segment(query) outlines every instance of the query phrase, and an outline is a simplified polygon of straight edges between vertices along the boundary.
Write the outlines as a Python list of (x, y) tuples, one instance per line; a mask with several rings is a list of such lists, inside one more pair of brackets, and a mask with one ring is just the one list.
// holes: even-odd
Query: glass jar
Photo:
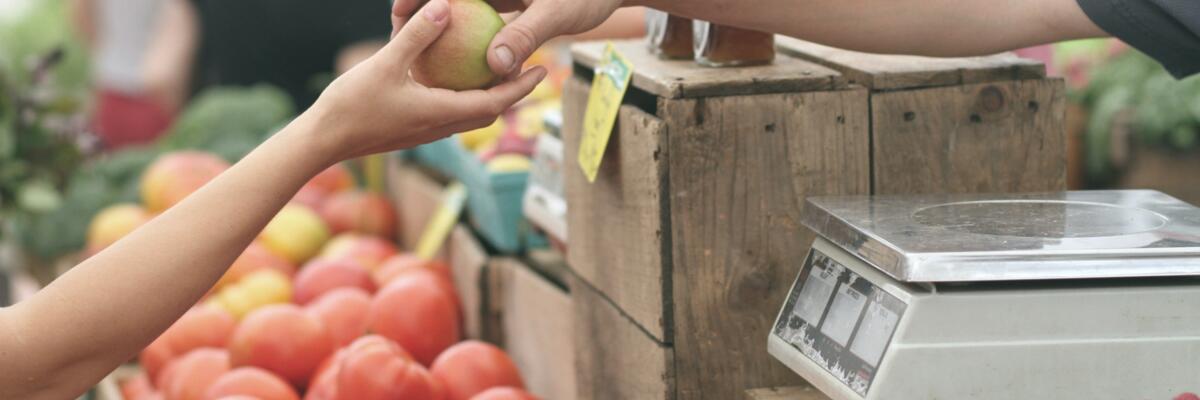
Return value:
[(649, 10), (648, 17), (648, 33), (650, 52), (664, 59), (693, 59), (693, 34), (692, 19), (672, 15), (658, 10)]
[(697, 21), (694, 25), (695, 59), (701, 65), (711, 67), (743, 66), (769, 64), (773, 61), (775, 55), (774, 40), (774, 35), (769, 33), (716, 24), (704, 21)]

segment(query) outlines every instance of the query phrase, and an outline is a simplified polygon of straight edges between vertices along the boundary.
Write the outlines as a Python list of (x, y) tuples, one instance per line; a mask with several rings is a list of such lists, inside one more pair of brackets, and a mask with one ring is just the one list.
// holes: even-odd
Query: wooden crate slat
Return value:
[(573, 329), (575, 337), (578, 399), (633, 399), (646, 400), (675, 398), (674, 352), (669, 345), (656, 341), (617, 308), (607, 301), (593, 288), (572, 274), (568, 279), (575, 309), (575, 322)]
[[(792, 57), (778, 57), (771, 65), (737, 68), (708, 68), (699, 66), (691, 60), (662, 60), (646, 51), (645, 40), (623, 40), (612, 43), (634, 66), (633, 86), (663, 98), (683, 98), (826, 90), (836, 89), (846, 86), (840, 74), (828, 68)], [(585, 42), (572, 47), (574, 60), (585, 68), (594, 68), (598, 60), (602, 57), (606, 42)]]
[(814, 235), (800, 224), (800, 214), (805, 196), (837, 194), (865, 194), (869, 192), (868, 123), (867, 90), (855, 90), (673, 100), (663, 101), (663, 112), (671, 129), (669, 159), (672, 269), (677, 394), (681, 398), (739, 398), (747, 388), (798, 384), (804, 381), (766, 353), (765, 342), (770, 326), (798, 270)]
[(776, 36), (777, 47), (782, 52), (824, 65), (843, 73), (848, 81), (876, 90), (890, 90), (957, 85), (1017, 79), (1036, 79), (1045, 77), (1045, 67), (1034, 60), (1022, 59), (1009, 52), (981, 57), (941, 58), (863, 53), (825, 46), (784, 36)]
[[(666, 164), (666, 133), (661, 121), (631, 106), (621, 106), (614, 136), (610, 140), (595, 183), (589, 183), (579, 167), (577, 155), (581, 134), (580, 119), (566, 119), (564, 127), (564, 174), (566, 193), (570, 205), (568, 209), (569, 264), (579, 275), (604, 293), (660, 341), (670, 342), (669, 315), (666, 309), (666, 265), (663, 259), (662, 197)], [(578, 79), (570, 79), (565, 86), (564, 109), (565, 115), (583, 115), (589, 85)]]
[(472, 339), (486, 339), (489, 328), (485, 326), (489, 321), (487, 310), (484, 306), (484, 282), (489, 255), (467, 227), (459, 223), (451, 232), (447, 243), (448, 255), (448, 262), (459, 299), (463, 318), (463, 332), (466, 337)]
[(564, 290), (554, 285), (517, 260), (499, 257), (488, 266), (496, 272), (490, 276), (499, 278), (503, 288), (501, 307), (503, 313), (502, 324), (504, 333), (503, 345), (521, 372), (526, 387), (532, 394), (548, 399), (572, 399), (576, 397), (575, 353), (574, 349), (573, 320), (574, 309), (570, 295)]
[(1065, 89), (1061, 80), (1025, 80), (919, 90), (876, 93), (872, 95), (875, 194), (909, 193), (973, 193), (1049, 191), (1064, 189), (1066, 182), (1065, 139)]

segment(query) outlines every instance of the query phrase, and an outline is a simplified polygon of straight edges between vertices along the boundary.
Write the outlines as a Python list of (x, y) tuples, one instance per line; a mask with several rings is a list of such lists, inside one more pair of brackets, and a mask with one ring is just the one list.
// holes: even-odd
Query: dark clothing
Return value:
[(278, 87), (290, 94), (298, 110), (304, 110), (314, 102), (322, 88), (313, 83), (334, 72), (336, 58), (340, 50), (359, 42), (374, 40), (386, 40), (391, 31), (390, 0), (191, 0), (196, 7), (201, 31), (200, 47), (192, 87), (197, 91), (207, 87), (223, 85), (249, 85), (267, 83)]
[(1077, 0), (1085, 13), (1102, 29), (1162, 63), (1167, 70), (1177, 78), (1183, 78), (1200, 72), (1200, 0)]

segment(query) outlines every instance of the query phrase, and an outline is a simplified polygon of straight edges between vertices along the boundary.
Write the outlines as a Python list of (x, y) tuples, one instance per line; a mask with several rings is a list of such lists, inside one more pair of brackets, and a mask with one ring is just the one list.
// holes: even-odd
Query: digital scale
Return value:
[(1089, 399), (1169, 399), (1186, 392), (1200, 392), (1200, 209), (1158, 192), (1137, 190), (1000, 195), (937, 195), (809, 198), (802, 221), (818, 235), (768, 337), (769, 352), (828, 396), (836, 400), (881, 399)]

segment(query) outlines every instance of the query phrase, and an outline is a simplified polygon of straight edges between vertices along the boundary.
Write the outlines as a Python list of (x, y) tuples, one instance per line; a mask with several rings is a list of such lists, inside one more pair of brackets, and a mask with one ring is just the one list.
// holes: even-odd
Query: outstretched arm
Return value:
[(1105, 36), (1085, 15), (1075, 0), (854, 0), (745, 0), (734, 2), (718, 0), (645, 0), (647, 5), (681, 15), (782, 34), (831, 46), (873, 53), (937, 56), (968, 56), (989, 54), (1070, 39)]
[[(719, 23), (787, 35), (831, 46), (866, 52), (936, 56), (964, 56), (988, 54), (1057, 41), (1107, 35), (1087, 18), (1074, 0), (692, 0), (487, 0), (501, 11), (523, 10), (522, 14), (502, 30), (492, 42), (488, 55), (489, 64), (496, 73), (503, 75), (515, 70), (541, 44), (557, 36), (583, 32), (598, 25), (618, 8), (624, 6), (643, 5), (676, 14)], [(421, 0), (396, 0), (393, 4), (393, 22), (398, 28)]]
[(446, 0), (434, 0), (381, 50), (334, 81), (314, 106), (238, 163), (192, 195), (120, 241), (75, 267), (30, 299), (0, 311), (0, 398), (43, 399), (75, 398), (117, 366), (133, 356), (198, 301), (271, 218), (308, 179), (332, 163), (357, 156), (414, 146), (454, 133), (488, 125), (509, 106), (528, 94), (546, 72), (538, 69), (486, 91), (454, 92), (423, 87), (410, 79), (407, 65), (440, 34), (448, 19)]

